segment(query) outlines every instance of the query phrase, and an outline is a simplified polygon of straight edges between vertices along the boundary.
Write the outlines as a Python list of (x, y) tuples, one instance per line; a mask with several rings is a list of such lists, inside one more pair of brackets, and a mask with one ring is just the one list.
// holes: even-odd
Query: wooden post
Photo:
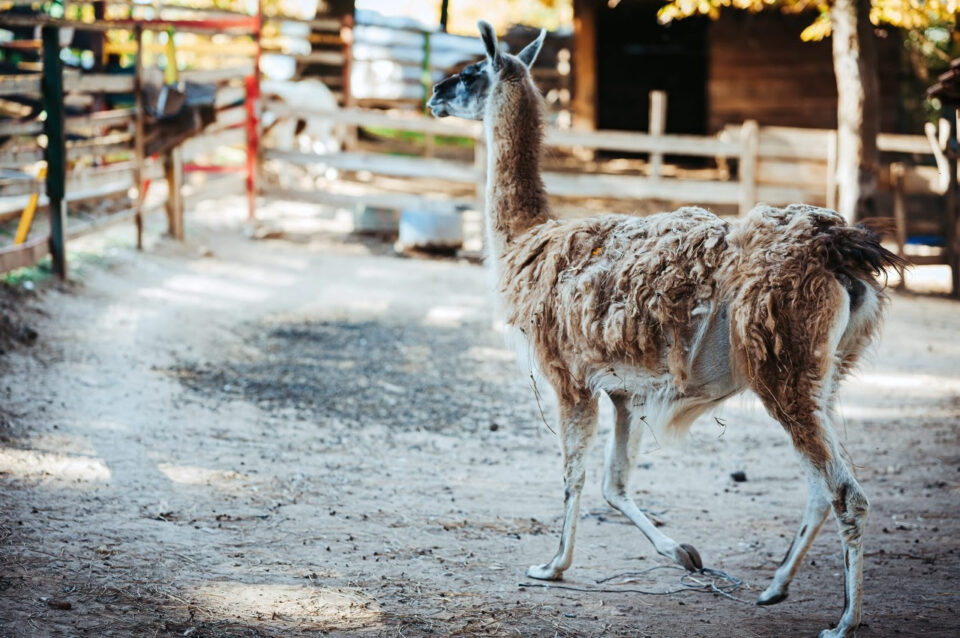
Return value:
[[(651, 91), (649, 95), (649, 111), (648, 126), (650, 135), (655, 136), (662, 136), (665, 132), (667, 101), (667, 94), (663, 91)], [(664, 157), (662, 153), (651, 153), (649, 157), (649, 176), (655, 179), (659, 179), (661, 171)]]
[(832, 210), (836, 210), (837, 204), (837, 164), (838, 140), (836, 131), (831, 131), (828, 137), (827, 160), (827, 176), (826, 207)]
[(757, 157), (759, 142), (759, 134), (758, 125), (755, 120), (748, 120), (743, 123), (741, 130), (741, 149), (738, 172), (740, 188), (739, 214), (744, 215), (750, 211), (757, 202), (757, 185), (756, 181), (757, 163)]
[(573, 116), (573, 128), (581, 130), (595, 130), (597, 123), (597, 21), (598, 3), (593, 0), (573, 0), (574, 20), (573, 71), (574, 75)]
[(176, 146), (167, 153), (165, 160), (165, 173), (168, 189), (168, 197), (166, 206), (168, 221), (168, 233), (175, 239), (180, 241), (184, 240), (183, 223), (183, 199), (182, 195), (183, 177), (182, 146)]
[(960, 140), (958, 140), (958, 115), (960, 111), (956, 105), (944, 105), (941, 117), (947, 120), (948, 132), (944, 151), (948, 161), (948, 182), (946, 196), (946, 214), (947, 230), (946, 234), (947, 258), (951, 271), (952, 285), (951, 295), (956, 298), (960, 298), (960, 184), (958, 184), (958, 160), (960, 160)]
[(47, 138), (45, 154), (47, 164), (46, 191), (49, 200), (50, 222), (50, 250), (54, 272), (62, 279), (66, 279), (68, 274), (65, 249), (66, 209), (65, 189), (66, 175), (66, 158), (64, 120), (63, 77), (60, 55), (59, 27), (47, 25), (42, 27), (42, 42), (43, 70), (41, 83), (46, 117), (44, 124), (44, 132)]
[[(343, 94), (342, 105), (345, 109), (354, 105), (351, 84), (352, 60), (352, 47), (354, 40), (354, 18), (352, 12), (343, 15), (341, 24), (340, 35), (343, 45), (342, 90)], [(344, 126), (343, 150), (351, 150), (356, 148), (358, 141), (358, 126)]]
[(145, 115), (142, 90), (143, 40), (143, 25), (137, 24), (134, 28), (134, 33), (137, 49), (135, 58), (134, 81), (135, 113), (135, 165), (134, 176), (137, 193), (135, 222), (136, 228), (136, 243), (138, 251), (143, 249), (143, 242), (144, 224), (143, 209), (146, 194), (144, 185), (145, 137)]
[(904, 256), (905, 246), (907, 235), (905, 205), (905, 165), (899, 162), (894, 162), (890, 167), (893, 190), (893, 209), (896, 228), (896, 238), (898, 250), (898, 255)]

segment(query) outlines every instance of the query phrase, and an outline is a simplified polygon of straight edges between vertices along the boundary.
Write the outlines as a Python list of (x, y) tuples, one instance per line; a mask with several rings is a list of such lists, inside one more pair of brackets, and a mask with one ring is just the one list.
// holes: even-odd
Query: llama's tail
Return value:
[(881, 235), (884, 224), (883, 220), (866, 220), (854, 226), (838, 225), (827, 227), (823, 244), (826, 267), (840, 277), (871, 278), (884, 274), (886, 269), (892, 269), (902, 276), (909, 263), (906, 259), (890, 251), (881, 244)]

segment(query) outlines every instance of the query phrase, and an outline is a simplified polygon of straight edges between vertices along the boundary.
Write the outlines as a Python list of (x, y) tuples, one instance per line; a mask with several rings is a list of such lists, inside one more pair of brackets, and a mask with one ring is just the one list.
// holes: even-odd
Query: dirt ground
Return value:
[[(46, 290), (33, 299), (30, 325), (39, 334), (34, 345), (13, 344), (0, 360), (0, 636), (639, 636), (672, 637), (812, 636), (837, 620), (843, 603), (840, 548), (832, 524), (819, 536), (785, 603), (769, 608), (752, 605), (785, 552), (803, 509), (804, 482), (785, 435), (748, 396), (699, 421), (682, 449), (645, 441), (633, 485), (638, 499), (663, 525), (663, 532), (699, 548), (706, 564), (744, 581), (732, 598), (700, 590), (651, 595), (678, 589), (682, 573), (669, 567), (644, 572), (623, 585), (596, 581), (669, 563), (600, 496), (602, 444), (592, 451), (574, 564), (563, 584), (588, 591), (536, 587), (522, 573), (528, 565), (548, 560), (556, 547), (562, 495), (558, 441), (542, 420), (531, 385), (494, 329), (485, 272), (466, 262), (400, 258), (373, 244), (328, 239), (248, 241), (235, 222), (200, 213), (193, 215), (186, 247), (159, 240), (143, 255), (122, 246), (80, 274), (78, 284)], [(843, 392), (844, 441), (873, 504), (867, 532), (863, 637), (960, 635), (960, 339), (960, 305), (943, 299), (895, 294), (881, 345)], [(610, 407), (604, 400), (600, 438), (609, 432)]]

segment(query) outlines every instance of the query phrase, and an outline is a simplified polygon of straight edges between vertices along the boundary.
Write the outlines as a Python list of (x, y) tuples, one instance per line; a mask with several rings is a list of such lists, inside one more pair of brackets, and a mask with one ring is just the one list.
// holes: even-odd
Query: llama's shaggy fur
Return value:
[(760, 604), (783, 601), (792, 577), (832, 505), (840, 526), (845, 560), (845, 606), (838, 628), (820, 634), (832, 638), (853, 636), (860, 619), (863, 530), (868, 501), (843, 457), (831, 425), (837, 385), (878, 330), (885, 295), (875, 277), (885, 266), (903, 266), (866, 227), (849, 227), (836, 212), (810, 206), (757, 207), (742, 219), (726, 221), (701, 208), (690, 207), (644, 218), (605, 216), (566, 222), (551, 217), (539, 169), (543, 123), (541, 98), (528, 73), (543, 36), (515, 57), (500, 52), (490, 26), (480, 23), (488, 59), (437, 85), (430, 104), (437, 115), (458, 115), (484, 120), (488, 153), (486, 216), (490, 257), (504, 321), (524, 336), (533, 364), (555, 389), (559, 402), (560, 439), (564, 454), (565, 516), (559, 551), (549, 563), (529, 568), (528, 576), (558, 579), (571, 562), (581, 491), (585, 476), (583, 459), (596, 431), (596, 395), (604, 391), (613, 401), (618, 416), (607, 453), (603, 490), (608, 501), (631, 519), (661, 552), (692, 570), (703, 567), (696, 549), (674, 541), (655, 528), (626, 492), (642, 427), (681, 434), (701, 412), (742, 390), (752, 389), (789, 434), (807, 469), (811, 495), (800, 530)]
[[(498, 286), (507, 323), (520, 330), (530, 341), (537, 366), (564, 401), (576, 401), (601, 390), (631, 392), (619, 371), (633, 368), (653, 378), (669, 378), (678, 398), (701, 399), (703, 408), (743, 388), (753, 388), (790, 433), (799, 449), (820, 468), (831, 456), (820, 437), (807, 433), (819, 426), (796, 415), (816, 413), (816, 407), (797, 404), (819, 400), (818, 389), (830, 361), (823, 349), (838, 305), (848, 285), (859, 305), (865, 296), (884, 298), (870, 271), (874, 266), (845, 251), (844, 240), (870, 242), (870, 231), (849, 228), (835, 212), (807, 206), (792, 206), (782, 210), (760, 205), (743, 218), (727, 222), (705, 210), (691, 207), (643, 218), (606, 216), (571, 222), (548, 220), (505, 242), (500, 261)], [(841, 354), (841, 373), (847, 371), (877, 328), (876, 320), (860, 325)], [(706, 351), (718, 342), (704, 339), (712, 324), (728, 334), (729, 354)], [(663, 428), (688, 426), (692, 419), (683, 418)]]

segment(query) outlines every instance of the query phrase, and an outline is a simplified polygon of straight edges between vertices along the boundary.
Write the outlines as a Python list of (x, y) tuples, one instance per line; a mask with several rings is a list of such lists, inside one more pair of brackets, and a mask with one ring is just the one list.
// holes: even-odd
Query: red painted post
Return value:
[(259, 167), (258, 157), (259, 153), (260, 82), (260, 66), (262, 19), (262, 3), (258, 1), (258, 6), (254, 32), (256, 47), (253, 64), (252, 74), (245, 79), (246, 91), (245, 109), (246, 113), (247, 139), (246, 186), (248, 201), (248, 219), (252, 221), (256, 216), (257, 174)]
[(247, 138), (246, 187), (248, 199), (248, 217), (251, 221), (255, 219), (257, 181), (256, 177), (258, 148), (259, 144), (258, 127), (259, 84), (256, 72), (255, 73), (246, 78), (246, 98), (245, 102), (247, 123)]

